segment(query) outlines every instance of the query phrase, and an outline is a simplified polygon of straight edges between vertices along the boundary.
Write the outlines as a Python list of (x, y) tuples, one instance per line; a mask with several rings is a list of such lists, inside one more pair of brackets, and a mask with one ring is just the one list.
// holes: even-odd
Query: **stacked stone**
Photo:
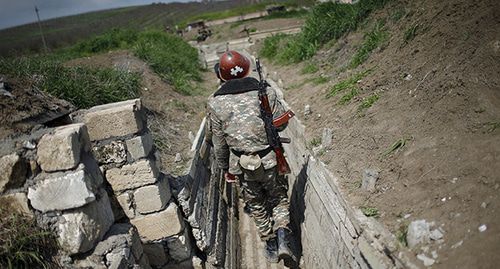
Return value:
[(93, 107), (77, 117), (77, 120), (82, 121), (87, 125), (92, 143), (92, 151), (96, 157), (114, 196), (113, 207), (115, 218), (124, 222), (129, 222), (136, 227), (151, 266), (161, 268), (169, 264), (182, 262), (191, 258), (192, 249), (182, 216), (177, 206), (173, 201), (168, 180), (159, 170), (158, 159), (154, 149), (152, 137), (147, 128), (145, 112), (139, 99)]
[(42, 136), (37, 147), (37, 162), (41, 168), (41, 172), (35, 176), (28, 189), (28, 198), (32, 207), (56, 228), (59, 243), (62, 250), (71, 255), (84, 253), (92, 249), (104, 236), (114, 221), (108, 196), (103, 187), (103, 178), (93, 158), (89, 155), (90, 147), (87, 130), (84, 124), (78, 123), (56, 128)]

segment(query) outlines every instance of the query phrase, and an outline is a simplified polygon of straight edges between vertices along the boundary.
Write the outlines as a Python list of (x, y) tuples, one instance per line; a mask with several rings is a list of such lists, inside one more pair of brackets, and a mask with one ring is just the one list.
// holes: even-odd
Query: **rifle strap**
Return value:
[(214, 93), (214, 97), (217, 96), (221, 95), (236, 94), (243, 93), (251, 91), (258, 91), (259, 89), (259, 82), (257, 79), (250, 77), (246, 77), (244, 78), (228, 80)]

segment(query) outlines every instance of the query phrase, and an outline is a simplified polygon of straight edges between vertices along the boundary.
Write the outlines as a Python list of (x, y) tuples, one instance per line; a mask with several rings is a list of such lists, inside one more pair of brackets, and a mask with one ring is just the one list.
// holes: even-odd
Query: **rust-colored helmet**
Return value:
[(231, 50), (226, 52), (220, 57), (219, 66), (220, 75), (221, 79), (225, 81), (233, 79), (242, 78), (248, 75), (250, 70), (250, 60), (241, 54), (235, 51)]

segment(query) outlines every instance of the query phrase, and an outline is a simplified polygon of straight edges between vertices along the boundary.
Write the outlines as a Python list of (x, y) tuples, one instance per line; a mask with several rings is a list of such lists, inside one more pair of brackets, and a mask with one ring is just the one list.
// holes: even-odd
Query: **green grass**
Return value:
[(406, 224), (402, 224), (396, 232), (395, 234), (397, 239), (401, 244), (402, 246), (406, 247), (408, 246), (407, 237), (408, 229), (408, 225)]
[(402, 137), (392, 144), (387, 150), (382, 153), (382, 157), (385, 157), (396, 151), (401, 149), (405, 146), (407, 141), (411, 140), (411, 138), (403, 137)]
[(375, 218), (379, 217), (379, 210), (376, 208), (375, 207), (361, 206), (360, 209), (365, 216), (370, 217), (375, 217)]
[(358, 111), (361, 111), (370, 108), (380, 97), (379, 95), (374, 93), (366, 98), (364, 98), (358, 108)]
[(346, 94), (342, 96), (338, 102), (339, 105), (343, 105), (346, 104), (352, 100), (352, 98), (353, 98), (358, 95), (359, 92), (357, 88), (353, 87), (355, 88), (351, 88), (351, 91)]
[(321, 138), (319, 137), (315, 137), (309, 142), (310, 148), (313, 148), (319, 146), (321, 143)]
[(70, 102), (79, 108), (88, 108), (96, 105), (125, 100), (137, 97), (140, 86), (140, 75), (136, 73), (130, 73), (107, 68), (100, 69), (81, 67), (66, 67), (60, 62), (42, 57), (35, 57), (31, 58), (23, 57), (22, 58), (6, 59), (0, 59), (0, 69), (5, 73), (22, 80), (30, 82), (33, 86), (49, 93), (56, 97), (64, 99)]
[(209, 12), (189, 17), (185, 19), (178, 23), (179, 26), (183, 28), (189, 23), (201, 20), (206, 21), (210, 21), (223, 19), (231, 17), (240, 16), (246, 14), (264, 10), (269, 3), (270, 2), (265, 2), (256, 4), (240, 6), (235, 8), (224, 10), (223, 11)]
[(0, 68), (4, 73), (20, 79), (31, 80), (36, 77), (33, 85), (55, 96), (69, 101), (79, 108), (85, 108), (106, 103), (115, 102), (138, 97), (141, 80), (140, 74), (106, 68), (68, 67), (62, 64), (67, 60), (96, 54), (118, 49), (130, 49), (138, 57), (147, 62), (156, 73), (163, 79), (173, 85), (175, 90), (186, 95), (196, 94), (197, 92), (193, 82), (201, 80), (200, 69), (197, 51), (180, 38), (160, 31), (153, 30), (141, 32), (133, 30), (121, 29), (114, 29), (104, 34), (81, 42), (71, 47), (44, 56), (13, 58), (0, 58)]
[(390, 15), (390, 20), (394, 22), (396, 22), (398, 21), (406, 15), (406, 10), (402, 7), (399, 8), (394, 10)]
[(421, 24), (415, 23), (407, 29), (404, 33), (403, 38), (404, 44), (406, 44), (413, 40), (415, 38), (420, 27), (420, 25)]
[(315, 72), (319, 71), (319, 67), (313, 63), (308, 63), (310, 64), (305, 65), (301, 71), (302, 74), (308, 74), (317, 73)]
[(373, 27), (370, 31), (365, 34), (362, 45), (354, 55), (349, 65), (350, 68), (355, 68), (367, 60), (369, 56), (373, 50), (379, 47), (387, 40), (388, 36), (388, 32), (384, 28), (385, 21), (378, 21)]
[[(328, 2), (319, 4), (313, 7), (308, 14), (304, 25), (300, 34), (280, 40), (279, 45), (273, 44), (269, 44), (279, 48), (274, 55), (268, 54), (268, 58), (275, 60), (279, 63), (284, 64), (289, 64), (296, 63), (311, 58), (316, 52), (318, 48), (332, 40), (336, 40), (346, 33), (357, 28), (356, 27), (367, 17), (370, 12), (383, 6), (389, 0), (361, 0), (355, 4), (347, 4)], [(262, 50), (267, 51), (265, 41)]]
[(304, 9), (293, 9), (293, 10), (277, 12), (274, 12), (263, 18), (267, 20), (271, 19), (286, 18), (298, 18), (306, 16), (308, 14), (308, 10)]
[(51, 260), (53, 256), (57, 253), (58, 245), (54, 235), (50, 232), (37, 227), (35, 219), (17, 212), (12, 211), (11, 201), (3, 199), (0, 205), (0, 268), (51, 268), (55, 268), (55, 264)]
[(367, 76), (371, 71), (371, 69), (365, 71), (357, 73), (346, 79), (341, 81), (333, 86), (330, 90), (331, 91), (327, 94), (327, 98), (331, 98), (339, 93), (344, 91), (348, 89), (352, 90), (354, 89), (358, 90), (357, 85), (356, 85), (358, 81)]
[(320, 76), (313, 78), (309, 80), (309, 81), (315, 85), (318, 85), (326, 83), (330, 81), (330, 78), (326, 76)]

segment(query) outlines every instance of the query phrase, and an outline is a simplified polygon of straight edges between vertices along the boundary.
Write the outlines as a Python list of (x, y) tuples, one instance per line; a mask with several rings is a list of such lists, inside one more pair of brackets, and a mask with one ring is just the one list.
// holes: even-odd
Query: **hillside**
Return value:
[[(413, 255), (422, 254), (435, 260), (434, 268), (496, 268), (500, 261), (497, 253), (500, 237), (499, 157), (500, 151), (500, 45), (499, 1), (472, 2), (463, 0), (447, 1), (426, 0), (418, 2), (408, 1), (389, 1), (383, 10), (374, 13), (354, 31), (327, 44), (309, 60), (298, 65), (277, 65), (275, 60), (272, 68), (285, 83), (285, 97), (302, 119), (306, 127), (309, 146), (340, 180), (340, 184), (350, 200), (368, 216), (377, 217), (405, 246), (408, 223), (423, 219), (444, 231), (444, 239), (412, 248)], [(367, 168), (379, 172), (375, 188), (370, 191), (361, 189)], [(320, 148), (326, 127), (333, 133), (331, 146)], [(352, 63), (361, 51), (369, 55), (358, 65)], [(415, 258), (416, 265), (423, 263)]]
[[(264, 10), (267, 3), (248, 5), (248, 1), (242, 0), (235, 1), (215, 1), (207, 3), (196, 2), (182, 3), (162, 3), (140, 6), (136, 6), (100, 11), (47, 20), (42, 22), (44, 32), (48, 47), (52, 49), (66, 46), (94, 35), (100, 34), (113, 28), (123, 28), (144, 29), (153, 28), (164, 29), (167, 25), (174, 29), (175, 24), (185, 24), (192, 19), (203, 18), (200, 15), (231, 10), (236, 14), (248, 12), (254, 10)], [(0, 37), (2, 41), (0, 45), (0, 56), (8, 56), (14, 51), (24, 52), (29, 51), (39, 51), (42, 47), (41, 38), (37, 24), (33, 23), (16, 27), (0, 30)], [(276, 3), (285, 1), (272, 1)], [(231, 13), (226, 12), (229, 16)]]

